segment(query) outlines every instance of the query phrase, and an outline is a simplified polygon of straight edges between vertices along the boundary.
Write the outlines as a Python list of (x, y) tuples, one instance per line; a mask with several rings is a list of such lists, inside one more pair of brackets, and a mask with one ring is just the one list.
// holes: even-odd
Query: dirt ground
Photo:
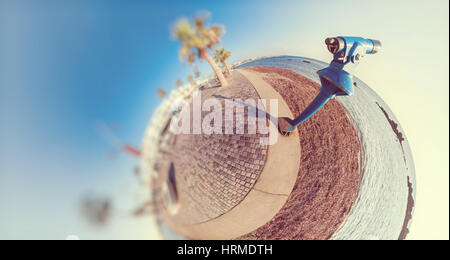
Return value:
[[(357, 131), (347, 115), (344, 107), (335, 100), (331, 100), (316, 114), (298, 127), (297, 133), (300, 139), (301, 149), (301, 158), (300, 167), (296, 183), (287, 201), (281, 210), (268, 223), (254, 231), (236, 239), (328, 239), (337, 231), (348, 215), (357, 197), (360, 183), (360, 156), (362, 156), (362, 149)], [(320, 85), (300, 75), (288, 70), (265, 67), (249, 67), (244, 69), (260, 73), (264, 80), (273, 86), (285, 100), (292, 112), (297, 115), (312, 101), (319, 91)]]

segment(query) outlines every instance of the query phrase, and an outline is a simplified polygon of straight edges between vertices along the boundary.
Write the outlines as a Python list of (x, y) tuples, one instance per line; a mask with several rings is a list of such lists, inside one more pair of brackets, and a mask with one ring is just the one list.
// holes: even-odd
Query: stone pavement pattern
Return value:
[[(243, 200), (258, 179), (266, 161), (268, 147), (259, 144), (260, 138), (269, 136), (266, 134), (246, 134), (248, 129), (247, 110), (245, 116), (245, 134), (190, 134), (173, 135), (169, 131), (165, 134), (172, 135), (173, 144), (163, 151), (162, 162), (173, 163), (175, 169), (176, 183), (180, 206), (178, 214), (174, 217), (179, 224), (192, 224), (204, 222), (215, 218), (227, 212)], [(256, 101), (259, 97), (252, 85), (241, 74), (233, 73), (230, 86), (225, 88), (215, 87), (208, 87), (201, 90), (202, 100), (213, 97), (221, 101), (223, 108), (226, 99), (238, 98), (244, 100), (251, 98)], [(161, 167), (162, 171), (166, 171), (168, 167)], [(208, 112), (202, 112), (202, 119)], [(221, 116), (226, 120), (231, 120), (225, 118), (225, 113)], [(225, 126), (223, 125), (223, 133), (225, 132)], [(234, 133), (236, 127), (234, 123)]]

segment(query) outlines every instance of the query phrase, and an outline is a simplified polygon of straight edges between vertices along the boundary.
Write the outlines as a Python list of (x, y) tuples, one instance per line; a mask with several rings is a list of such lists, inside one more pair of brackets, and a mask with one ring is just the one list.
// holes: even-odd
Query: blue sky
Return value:
[[(121, 154), (116, 161), (107, 160), (107, 154), (115, 148), (100, 136), (96, 128), (99, 122), (121, 126), (115, 132), (123, 140), (139, 147), (147, 123), (159, 100), (155, 94), (156, 88), (174, 89), (177, 78), (183, 78), (190, 72), (189, 67), (178, 59), (178, 43), (170, 39), (170, 26), (182, 15), (193, 16), (201, 10), (217, 11), (214, 19), (219, 22), (220, 14), (232, 13), (237, 3), (229, 3), (226, 7), (206, 6), (201, 2), (188, 4), (181, 1), (125, 1), (2, 1), (0, 9), (1, 24), (0, 67), (2, 96), (1, 105), (2, 170), (0, 196), (2, 219), (0, 226), (6, 230), (1, 233), (7, 237), (41, 237), (64, 238), (71, 231), (61, 227), (68, 225), (78, 230), (76, 206), (83, 193), (93, 190), (101, 194), (114, 193), (116, 186), (122, 187), (121, 182), (134, 181), (127, 177), (139, 161)], [(33, 212), (34, 217), (30, 219), (29, 212)], [(31, 224), (23, 227), (27, 221)]]
[[(186, 76), (190, 71), (189, 67), (178, 60), (178, 43), (170, 39), (169, 28), (181, 16), (193, 17), (199, 11), (210, 11), (213, 22), (226, 25), (228, 33), (223, 37), (224, 46), (233, 51), (231, 62), (257, 56), (286, 54), (306, 56), (327, 61), (331, 59), (323, 44), (324, 37), (340, 35), (354, 35), (380, 39), (384, 45), (384, 52), (358, 68), (358, 76), (369, 84), (386, 100), (402, 123), (416, 156), (425, 156), (425, 152), (435, 148), (442, 152), (429, 160), (418, 161), (418, 170), (430, 169), (432, 163), (444, 160), (437, 170), (448, 170), (448, 146), (433, 138), (431, 144), (422, 142), (431, 135), (448, 135), (448, 120), (436, 123), (434, 132), (430, 129), (423, 130), (417, 119), (432, 120), (426, 117), (439, 111), (448, 111), (448, 1), (344, 1), (337, 3), (333, 1), (117, 1), (18, 1), (0, 0), (0, 156), (0, 237), (22, 238), (27, 237), (63, 238), (72, 232), (89, 237), (100, 237), (79, 222), (76, 209), (77, 201), (81, 195), (90, 190), (107, 193), (133, 192), (126, 183), (134, 181), (130, 177), (133, 166), (138, 164), (137, 159), (121, 155), (114, 161), (108, 160), (106, 155), (113, 149), (112, 145), (101, 138), (95, 128), (99, 121), (121, 126), (116, 131), (121, 139), (138, 146), (153, 111), (159, 102), (154, 90), (158, 88), (173, 89), (175, 80)], [(141, 226), (132, 221), (137, 230), (125, 231), (119, 226), (108, 237), (136, 237)], [(425, 186), (431, 193), (436, 184), (436, 179), (424, 180)], [(397, 88), (386, 87), (386, 79), (398, 81)], [(405, 88), (409, 89), (411, 97), (408, 102), (402, 97)], [(199, 67), (206, 73), (211, 73), (204, 61)], [(421, 51), (432, 46), (433, 52)], [(422, 85), (427, 85), (430, 91), (424, 91)], [(417, 105), (429, 108), (423, 111)]]

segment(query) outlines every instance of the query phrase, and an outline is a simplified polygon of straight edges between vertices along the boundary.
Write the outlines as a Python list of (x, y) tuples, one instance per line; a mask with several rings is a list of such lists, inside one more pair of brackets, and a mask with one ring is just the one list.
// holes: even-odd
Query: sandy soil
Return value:
[[(292, 192), (286, 203), (273, 219), (258, 229), (237, 239), (329, 239), (339, 228), (349, 213), (358, 193), (360, 182), (359, 155), (363, 153), (356, 129), (348, 118), (344, 108), (335, 100), (331, 100), (318, 113), (297, 128), (302, 151), (300, 167), (296, 183)], [(313, 99), (318, 93), (320, 86), (316, 83), (300, 75), (288, 70), (265, 67), (249, 67), (245, 69), (261, 73), (266, 81), (274, 87), (286, 101), (293, 114), (299, 114)]]

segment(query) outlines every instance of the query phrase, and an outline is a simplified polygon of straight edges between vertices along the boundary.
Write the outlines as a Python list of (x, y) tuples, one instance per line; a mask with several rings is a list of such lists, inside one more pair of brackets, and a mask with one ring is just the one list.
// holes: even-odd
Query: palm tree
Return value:
[(215, 55), (214, 58), (217, 63), (219, 63), (220, 62), (226, 69), (229, 75), (231, 75), (231, 70), (226, 61), (231, 55), (231, 52), (222, 48), (220, 49), (216, 49)]
[(188, 82), (193, 86), (196, 86), (197, 84), (197, 83), (194, 79), (192, 75), (188, 75), (187, 78)]
[(183, 85), (183, 81), (179, 79), (175, 82), (175, 83), (177, 87), (181, 87)]
[(175, 25), (173, 33), (174, 38), (180, 40), (182, 43), (179, 53), (181, 59), (186, 59), (190, 65), (194, 62), (196, 57), (204, 59), (209, 63), (219, 80), (222, 86), (227, 86), (228, 84), (220, 68), (208, 52), (208, 49), (212, 49), (216, 44), (220, 42), (220, 37), (225, 33), (225, 29), (223, 26), (215, 25), (209, 26), (205, 25), (206, 16), (200, 16), (195, 18), (193, 26), (187, 19), (182, 19)]
[(192, 65), (193, 70), (194, 74), (195, 79), (196, 78), (200, 78), (200, 73), (198, 69), (197, 65), (193, 64), (195, 65)]
[(160, 98), (164, 98), (166, 94), (165, 90), (160, 88), (157, 89), (157, 93), (159, 97)]

